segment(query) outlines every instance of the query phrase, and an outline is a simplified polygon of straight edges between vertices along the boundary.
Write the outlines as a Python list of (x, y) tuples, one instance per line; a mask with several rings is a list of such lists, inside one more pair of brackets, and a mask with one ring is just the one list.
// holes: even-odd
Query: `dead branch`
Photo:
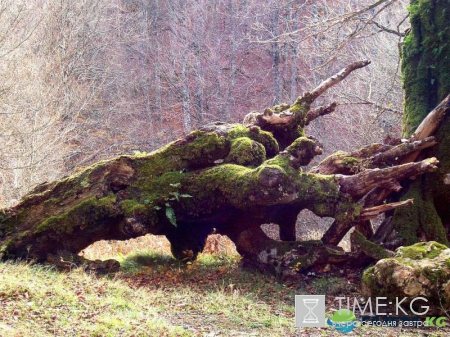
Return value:
[(402, 157), (409, 154), (414, 153), (418, 153), (422, 150), (433, 146), (437, 144), (437, 140), (431, 136), (423, 139), (418, 140), (414, 141), (411, 139), (410, 141), (396, 146), (391, 149), (377, 155), (373, 157), (372, 164), (373, 166), (377, 166), (390, 163), (397, 161)]
[(343, 80), (352, 72), (356, 70), (364, 67), (370, 64), (372, 62), (368, 60), (359, 61), (355, 62), (344, 68), (340, 71), (331, 77), (325, 80), (316, 87), (313, 91), (305, 93), (296, 100), (295, 104), (302, 103), (310, 104), (312, 103), (327, 90), (333, 86), (337, 84)]
[[(428, 114), (418, 127), (411, 138), (413, 140), (420, 140), (430, 136), (434, 134), (437, 130), (444, 117), (450, 109), (450, 95), (448, 95), (439, 105)], [(402, 160), (402, 163), (412, 162), (415, 161), (420, 153), (421, 149), (418, 150)]]
[(409, 199), (400, 202), (390, 203), (363, 209), (360, 214), (360, 218), (363, 220), (369, 220), (374, 218), (383, 213), (399, 207), (400, 207), (413, 204), (413, 199)]
[[(280, 125), (285, 126), (298, 125), (303, 126), (320, 116), (333, 112), (337, 105), (337, 103), (333, 103), (326, 107), (320, 107), (311, 111), (309, 105), (313, 103), (317, 98), (330, 88), (345, 79), (348, 75), (354, 71), (370, 64), (369, 60), (355, 62), (346, 67), (320, 84), (313, 91), (305, 93), (296, 100), (293, 105), (284, 104), (281, 108), (277, 106), (267, 109), (263, 112), (253, 112), (245, 116), (243, 124), (247, 126), (254, 125), (259, 126), (264, 129), (270, 128), (270, 126)], [(299, 112), (304, 115), (303, 118), (298, 119), (297, 116)], [(306, 112), (304, 109), (298, 109), (301, 107), (306, 108)]]
[(450, 95), (448, 95), (439, 105), (428, 114), (422, 122), (417, 128), (412, 138), (415, 140), (420, 140), (425, 138), (434, 134), (437, 129), (438, 129), (443, 118), (450, 109)]
[(331, 113), (334, 112), (338, 104), (334, 102), (328, 106), (321, 106), (315, 109), (310, 110), (307, 115), (306, 117), (305, 126), (309, 124), (312, 121), (318, 118), (318, 117), (326, 115)]
[(387, 183), (391, 183), (393, 179), (398, 180), (428, 172), (433, 172), (437, 170), (437, 164), (440, 162), (434, 157), (415, 163), (409, 163), (384, 169), (375, 169), (367, 170), (353, 176), (340, 176), (340, 183), (342, 191), (349, 194), (355, 198), (363, 196), (372, 190), (373, 188), (382, 186)]

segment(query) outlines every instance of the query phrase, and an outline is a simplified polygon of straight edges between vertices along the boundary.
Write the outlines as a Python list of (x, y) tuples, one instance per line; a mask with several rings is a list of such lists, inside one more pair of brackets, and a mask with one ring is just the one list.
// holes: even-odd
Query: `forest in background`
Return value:
[(387, 1), (381, 6), (367, 10), (373, 1), (241, 1), (237, 0), (191, 1), (88, 0), (82, 1), (7, 1), (0, 2), (0, 140), (0, 207), (13, 205), (24, 193), (37, 184), (73, 173), (77, 168), (120, 154), (151, 151), (210, 121), (240, 122), (246, 113), (284, 102), (292, 102), (301, 93), (314, 87), (348, 63), (362, 59), (372, 59), (372, 65), (357, 72), (343, 85), (331, 90), (322, 100), (340, 102), (337, 111), (308, 127), (308, 133), (323, 140), (326, 155), (339, 150), (347, 150), (391, 137), (400, 137), (402, 98), (399, 63), (399, 45), (407, 28), (406, 1)]

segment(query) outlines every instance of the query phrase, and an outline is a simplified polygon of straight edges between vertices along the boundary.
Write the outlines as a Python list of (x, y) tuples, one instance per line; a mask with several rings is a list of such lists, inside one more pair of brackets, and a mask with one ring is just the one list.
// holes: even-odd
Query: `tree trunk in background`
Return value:
[[(450, 0), (412, 0), (410, 8), (411, 31), (404, 41), (402, 60), (402, 69), (404, 81), (405, 101), (405, 109), (403, 133), (405, 137), (411, 136), (415, 129), (431, 110), (437, 106), (450, 92), (450, 30), (448, 24), (450, 20)], [(414, 206), (395, 210), (393, 218), (393, 231), (390, 237), (399, 236), (404, 240), (401, 244), (411, 244), (418, 241), (433, 240), (448, 244), (448, 232), (450, 225), (450, 151), (449, 147), (450, 137), (450, 122), (448, 114), (444, 117), (435, 135), (438, 145), (425, 151), (425, 155), (437, 157), (440, 162), (439, 170), (431, 174), (424, 175), (409, 183), (409, 187), (400, 199), (405, 200), (414, 197)]]
[[(280, 63), (280, 48), (279, 43), (275, 41), (271, 45), (271, 51), (273, 74), (273, 104), (276, 105), (280, 103), (281, 96), (281, 92)], [(275, 8), (271, 14), (270, 19), (272, 27), (272, 33), (275, 37), (279, 35), (279, 9)]]

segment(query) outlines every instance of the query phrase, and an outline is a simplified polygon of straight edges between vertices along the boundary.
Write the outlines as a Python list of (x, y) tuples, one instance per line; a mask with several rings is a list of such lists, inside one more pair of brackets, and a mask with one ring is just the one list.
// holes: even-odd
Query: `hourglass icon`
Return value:
[(303, 323), (310, 323), (314, 324), (315, 323), (319, 323), (318, 317), (313, 313), (313, 309), (317, 306), (319, 299), (316, 298), (312, 299), (306, 298), (308, 299), (303, 298), (302, 300), (304, 305), (308, 310), (308, 312), (303, 319)]

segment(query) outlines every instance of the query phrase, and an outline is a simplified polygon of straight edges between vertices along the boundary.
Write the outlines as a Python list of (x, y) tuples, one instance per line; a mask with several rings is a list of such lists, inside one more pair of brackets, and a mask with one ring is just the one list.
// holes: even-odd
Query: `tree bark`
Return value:
[(447, 56), (450, 52), (450, 32), (447, 27), (450, 19), (450, 3), (446, 1), (436, 1), (412, 0), (410, 20), (411, 24), (411, 30), (404, 43), (402, 54), (402, 70), (404, 81), (405, 101), (404, 136), (412, 135), (413, 140), (421, 140), (429, 136), (435, 136), (437, 145), (427, 150), (415, 152), (402, 160), (413, 161), (425, 156), (435, 157), (440, 161), (439, 170), (431, 174), (418, 178), (414, 182), (404, 183), (404, 191), (396, 198), (402, 200), (414, 197), (414, 206), (396, 210), (393, 214), (392, 230), (386, 237), (386, 242), (392, 242), (396, 237), (399, 245), (408, 245), (419, 241), (432, 240), (448, 245), (449, 241), (450, 217), (450, 195), (449, 191), (450, 155), (449, 143), (450, 127), (450, 120), (448, 114), (450, 98), (450, 60)]

